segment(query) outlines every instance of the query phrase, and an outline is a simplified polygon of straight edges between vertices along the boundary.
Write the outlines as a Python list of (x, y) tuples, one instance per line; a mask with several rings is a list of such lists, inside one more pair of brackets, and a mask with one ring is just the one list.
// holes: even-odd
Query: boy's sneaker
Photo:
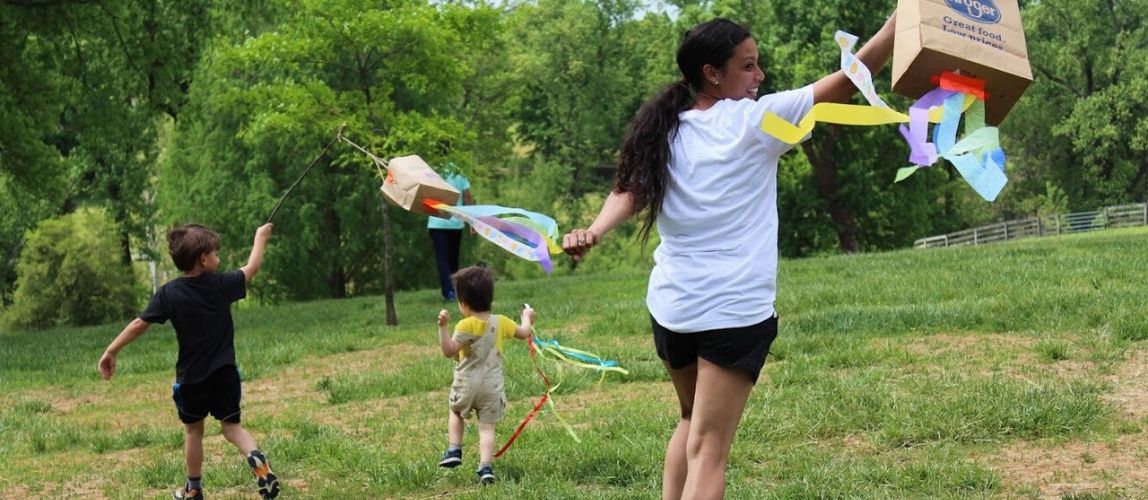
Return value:
[(263, 452), (259, 450), (254, 450), (247, 456), (247, 462), (256, 478), (260, 495), (265, 499), (272, 499), (277, 497), (279, 493), (279, 486), (276, 475), (272, 471), (268, 461)]
[(462, 449), (449, 449), (444, 452), (442, 459), (438, 463), (439, 467), (453, 468), (462, 464)]
[(486, 485), (490, 485), (495, 483), (495, 477), (492, 468), (489, 464), (478, 469), (476, 472), (477, 475), (481, 484)]
[(203, 500), (204, 498), (202, 489), (188, 490), (184, 487), (177, 490), (173, 493), (173, 500)]

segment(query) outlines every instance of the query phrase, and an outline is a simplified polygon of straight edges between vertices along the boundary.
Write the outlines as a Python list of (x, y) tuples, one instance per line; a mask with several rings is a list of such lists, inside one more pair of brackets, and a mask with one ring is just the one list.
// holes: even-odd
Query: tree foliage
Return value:
[(1018, 187), (1012, 197), (1019, 207), (1025, 199), (1044, 195), (1048, 181), (1066, 193), (1073, 210), (1091, 210), (1102, 206), (1142, 201), (1148, 198), (1148, 1), (1048, 0), (1029, 3), (1023, 12), (1028, 50), (1035, 80), (1002, 127), (1008, 152), (1016, 156)]
[[(894, 0), (827, 1), (672, 0), (674, 15), (647, 11), (639, 0), (519, 0), (492, 5), (490, 1), (224, 0), (0, 0), (0, 233), (0, 301), (11, 302), (24, 235), (40, 221), (95, 206), (110, 218), (121, 264), (139, 253), (159, 258), (153, 236), (175, 222), (199, 221), (218, 229), (225, 242), (246, 242), (295, 178), (345, 123), (347, 136), (384, 158), (417, 154), (436, 167), (452, 161), (464, 168), (478, 202), (521, 207), (555, 216), (562, 228), (588, 225), (609, 188), (625, 126), (643, 101), (679, 76), (673, 58), (682, 33), (697, 23), (721, 15), (746, 24), (757, 39), (766, 76), (763, 92), (797, 88), (835, 70), (839, 60), (830, 35), (841, 28), (868, 39), (894, 8)], [(780, 247), (785, 256), (904, 247), (916, 238), (1009, 217), (1145, 200), (1148, 195), (1148, 0), (1023, 1), (1028, 48), (1036, 80), (1001, 127), (1011, 181), (996, 204), (981, 201), (947, 163), (895, 184), (890, 181), (908, 153), (894, 127), (817, 127), (811, 140), (781, 159), (779, 174)], [(264, 275), (253, 287), (259, 298), (296, 300), (390, 293), (393, 289), (431, 287), (436, 282), (424, 217), (386, 206), (378, 195), (379, 173), (366, 156), (340, 142), (282, 204)], [(583, 268), (593, 271), (648, 265), (650, 249), (629, 237), (633, 227), (624, 224)], [(463, 261), (488, 261), (502, 277), (541, 276), (536, 264), (520, 261), (487, 243), (467, 238)], [(247, 254), (246, 245), (224, 245), (225, 265), (240, 265)], [(909, 100), (885, 93), (892, 106), (905, 109)], [(889, 89), (888, 69), (877, 76), (878, 89)]]
[(41, 328), (63, 325), (77, 326), (101, 324), (121, 320), (132, 313), (136, 306), (133, 287), (136, 281), (131, 267), (120, 262), (114, 224), (102, 212), (86, 210), (43, 221), (28, 235), (16, 267), (19, 277), (12, 306), (5, 312), (4, 323), (23, 328)]
[[(480, 40), (498, 37), (499, 19), (487, 8), (435, 7), (418, 1), (368, 2), (364, 0), (304, 1), (276, 30), (214, 52), (200, 69), (188, 119), (177, 131), (172, 154), (160, 173), (166, 184), (159, 197), (169, 219), (196, 219), (220, 227), (221, 233), (236, 239), (248, 233), (268, 214), (276, 199), (344, 124), (347, 136), (383, 158), (418, 154), (433, 165), (452, 160), (471, 166), (467, 174), (482, 177), (482, 167), (471, 162), (484, 142), (468, 121), (495, 120), (477, 110), (489, 90), (464, 85), (464, 80), (480, 71), (472, 65), (481, 58), (468, 52), (488, 46)], [(431, 284), (433, 263), (426, 240), (425, 216), (402, 212), (381, 203), (378, 171), (365, 154), (339, 143), (287, 199), (275, 220), (277, 239), (269, 253), (264, 295), (295, 300), (389, 292), (396, 282), (405, 287)], [(227, 262), (237, 265), (240, 254), (230, 255)]]

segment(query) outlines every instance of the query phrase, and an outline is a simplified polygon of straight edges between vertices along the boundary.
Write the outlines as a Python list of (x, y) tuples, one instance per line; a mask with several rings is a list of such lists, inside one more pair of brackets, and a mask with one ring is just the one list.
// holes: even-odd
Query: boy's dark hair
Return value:
[(197, 224), (178, 225), (170, 230), (167, 236), (169, 252), (176, 267), (180, 270), (186, 272), (194, 268), (201, 255), (220, 249), (220, 238), (218, 234), (207, 227)]
[(462, 269), (452, 275), (451, 278), (459, 301), (465, 304), (474, 312), (489, 312), (493, 301), (495, 276), (492, 270), (482, 265), (477, 265)]

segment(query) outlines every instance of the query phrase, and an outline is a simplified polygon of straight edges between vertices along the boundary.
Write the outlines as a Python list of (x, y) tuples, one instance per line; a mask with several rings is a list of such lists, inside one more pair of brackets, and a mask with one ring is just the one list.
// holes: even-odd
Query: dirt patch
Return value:
[(849, 434), (841, 437), (841, 443), (846, 451), (852, 455), (863, 456), (873, 454), (877, 452), (877, 448), (873, 445), (872, 441), (863, 435), (855, 434)]
[(967, 374), (984, 377), (1005, 376), (1024, 381), (1036, 387), (1042, 387), (1040, 379), (1051, 378), (1063, 380), (1097, 376), (1097, 365), (1093, 362), (1070, 359), (1051, 362), (1040, 358), (1034, 347), (1039, 341), (1035, 338), (1016, 335), (998, 334), (938, 334), (907, 341), (900, 345), (902, 349), (920, 358), (937, 360), (937, 363), (922, 363), (918, 369), (933, 375), (948, 373), (955, 369)]
[(328, 396), (317, 388), (317, 384), (325, 378), (336, 378), (342, 375), (356, 373), (383, 374), (398, 371), (417, 363), (424, 363), (441, 353), (437, 345), (398, 344), (379, 349), (333, 354), (308, 358), (298, 363), (244, 384), (245, 407), (250, 404), (257, 412), (281, 413), (287, 406), (296, 405), (302, 402), (323, 404)]
[(1113, 391), (1105, 399), (1122, 409), (1125, 417), (1131, 420), (1140, 420), (1148, 415), (1148, 350), (1141, 349), (1130, 353), (1115, 373), (1106, 379), (1113, 384)]
[[(991, 460), (992, 467), (1001, 473), (1007, 488), (1033, 488), (1044, 498), (1060, 498), (1071, 495), (1099, 494), (1112, 493), (1124, 497), (1141, 498), (1148, 494), (1148, 469), (1142, 465), (1148, 457), (1148, 435), (1142, 429), (1138, 433), (1120, 436), (1105, 442), (1087, 442), (1076, 440), (1061, 444), (1021, 442), (1002, 449)], [(1120, 416), (1139, 425), (1148, 414), (1148, 350), (1138, 350), (1129, 354), (1113, 375), (1103, 378), (1113, 386), (1113, 391), (1102, 397), (1121, 410)]]
[(1122, 496), (1141, 498), (1148, 493), (1148, 469), (1142, 465), (1148, 456), (1148, 437), (1142, 433), (1121, 437), (1110, 443), (1098, 442), (1089, 443), (1074, 441), (1060, 445), (1043, 445), (1025, 442), (1000, 450), (990, 466), (1001, 474), (1008, 489), (1031, 488), (1037, 490), (1042, 498), (1062, 498), (1069, 495), (1098, 494), (1109, 492), (1117, 492)]
[(1035, 339), (1013, 335), (995, 334), (970, 334), (966, 335), (946, 334), (937, 334), (907, 341), (904, 345), (905, 349), (914, 354), (928, 356), (937, 356), (952, 352), (964, 354), (973, 353), (981, 353), (1004, 348), (1016, 350), (1029, 350), (1035, 343)]

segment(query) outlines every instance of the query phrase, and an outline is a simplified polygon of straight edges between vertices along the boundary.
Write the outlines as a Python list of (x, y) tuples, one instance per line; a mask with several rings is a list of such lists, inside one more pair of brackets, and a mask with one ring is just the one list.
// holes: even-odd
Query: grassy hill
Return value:
[[(780, 335), (746, 411), (731, 457), (729, 498), (888, 497), (1056, 497), (1091, 498), (1148, 496), (1148, 376), (1148, 316), (1143, 306), (1148, 280), (1148, 231), (1142, 228), (972, 247), (782, 261), (779, 289)], [(239, 363), (245, 379), (244, 420), (285, 482), (285, 498), (657, 498), (664, 447), (677, 417), (672, 388), (653, 350), (644, 299), (647, 268), (626, 273), (499, 283), (494, 311), (513, 316), (525, 301), (538, 311), (538, 334), (620, 361), (631, 375), (610, 374), (601, 384), (594, 374), (547, 365), (546, 371), (561, 382), (553, 398), (582, 443), (575, 442), (553, 413), (543, 412), (495, 467), (500, 483), (481, 489), (475, 482), (477, 432), (468, 427), (464, 466), (449, 472), (434, 465), (445, 444), (451, 362), (440, 355), (434, 321), (443, 304), (434, 290), (398, 295), (399, 327), (384, 327), (384, 301), (374, 298), (240, 308), (236, 314)], [(183, 480), (182, 431), (169, 398), (177, 344), (170, 326), (157, 326), (120, 354), (116, 378), (104, 383), (94, 368), (101, 352), (123, 324), (0, 335), (0, 497), (165, 498)], [(249, 474), (211, 421), (205, 449), (205, 487), (210, 498), (255, 498)], [(508, 415), (498, 428), (503, 442), (544, 390), (522, 342), (507, 349)]]

